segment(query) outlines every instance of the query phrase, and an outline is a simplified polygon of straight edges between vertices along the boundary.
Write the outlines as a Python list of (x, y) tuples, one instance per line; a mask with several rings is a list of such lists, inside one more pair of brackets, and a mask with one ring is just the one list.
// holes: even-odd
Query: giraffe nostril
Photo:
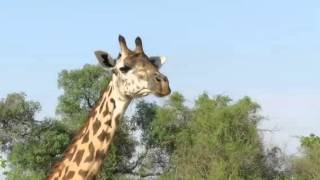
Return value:
[(168, 81), (167, 77), (164, 77), (163, 80), (165, 82), (167, 82)]
[(157, 77), (155, 78), (157, 82), (161, 82), (161, 78), (159, 76), (155, 76)]

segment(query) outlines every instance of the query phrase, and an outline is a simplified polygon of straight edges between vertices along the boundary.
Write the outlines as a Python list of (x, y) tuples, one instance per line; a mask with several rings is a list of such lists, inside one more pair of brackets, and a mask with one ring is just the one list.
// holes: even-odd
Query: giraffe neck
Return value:
[(91, 114), (86, 124), (75, 138), (73, 143), (69, 145), (69, 146), (65, 152), (62, 161), (55, 165), (53, 170), (47, 178), (47, 180), (59, 180), (66, 179), (89, 180), (94, 179), (102, 164), (104, 158), (107, 154), (109, 147), (111, 143), (120, 120), (122, 117), (127, 107), (131, 100), (120, 95), (116, 85), (113, 81), (111, 81), (106, 91), (104, 91), (96, 107), (92, 109)]

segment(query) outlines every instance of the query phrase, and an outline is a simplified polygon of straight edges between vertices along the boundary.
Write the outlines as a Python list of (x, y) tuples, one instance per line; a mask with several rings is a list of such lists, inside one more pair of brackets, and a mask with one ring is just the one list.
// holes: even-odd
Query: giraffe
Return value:
[(107, 154), (110, 145), (114, 136), (119, 123), (129, 103), (135, 98), (146, 96), (152, 94), (161, 97), (169, 95), (171, 91), (167, 77), (159, 72), (160, 67), (165, 61), (164, 56), (156, 56), (148, 57), (144, 52), (141, 38), (137, 37), (135, 40), (136, 47), (133, 51), (128, 48), (124, 37), (119, 34), (120, 52), (118, 58), (114, 60), (107, 52), (101, 51), (96, 51), (95, 54), (100, 64), (105, 68), (111, 69), (112, 77), (106, 90), (102, 91), (101, 95), (95, 107), (92, 109), (87, 121), (83, 127), (74, 138), (73, 141), (64, 152), (62, 160), (53, 166), (46, 180), (90, 180), (94, 179), (100, 168), (104, 158)]

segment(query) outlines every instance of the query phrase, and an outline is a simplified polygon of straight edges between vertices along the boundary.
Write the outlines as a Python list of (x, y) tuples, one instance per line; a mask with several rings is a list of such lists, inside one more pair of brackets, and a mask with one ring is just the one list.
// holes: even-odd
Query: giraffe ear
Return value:
[(162, 65), (166, 62), (166, 57), (162, 56), (153, 56), (149, 57), (150, 62), (154, 65), (159, 69), (160, 69)]
[(116, 60), (112, 58), (109, 54), (103, 51), (95, 51), (95, 54), (99, 62), (103, 67), (107, 68), (111, 68), (115, 66), (116, 64)]

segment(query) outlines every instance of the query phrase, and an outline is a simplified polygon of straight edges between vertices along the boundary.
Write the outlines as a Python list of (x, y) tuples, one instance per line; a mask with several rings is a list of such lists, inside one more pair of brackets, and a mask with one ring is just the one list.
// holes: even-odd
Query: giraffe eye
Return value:
[(130, 69), (131, 71), (131, 67), (124, 65), (126, 66), (124, 66), (118, 69), (123, 73), (127, 73)]

